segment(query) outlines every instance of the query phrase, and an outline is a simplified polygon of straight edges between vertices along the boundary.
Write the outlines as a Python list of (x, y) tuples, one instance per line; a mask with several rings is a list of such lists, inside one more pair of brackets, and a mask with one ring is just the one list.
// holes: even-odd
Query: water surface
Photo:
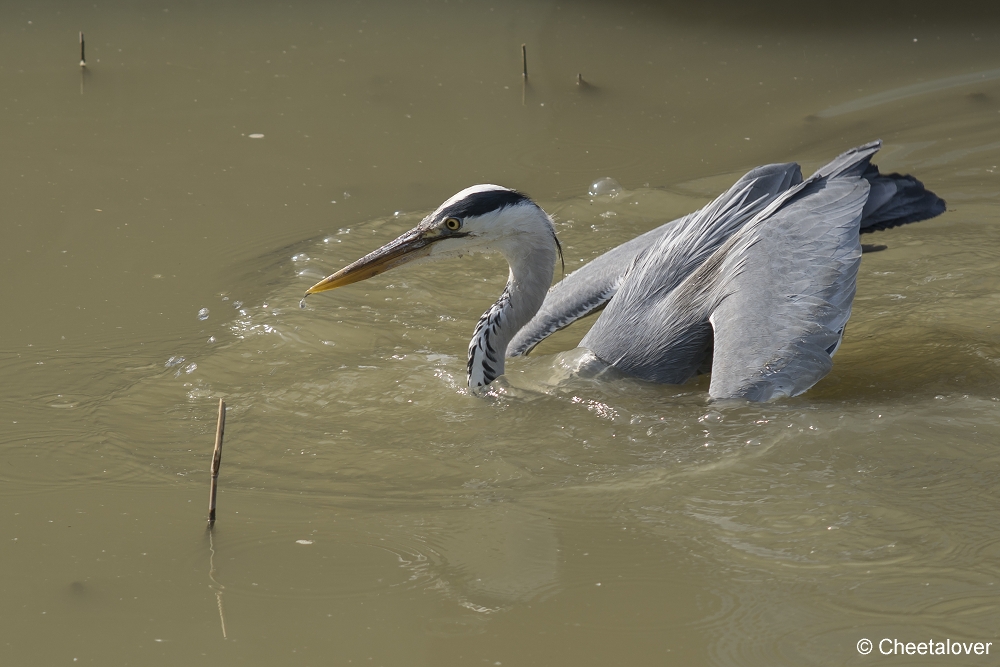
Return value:
[[(995, 14), (957, 4), (878, 6), (862, 25), (825, 7), (787, 4), (762, 13), (734, 3), (705, 6), (452, 2), (414, 3), (194, 3), (7, 4), (0, 8), (4, 221), (0, 409), (0, 480), (0, 645), (10, 664), (737, 665), (865, 664), (889, 657), (858, 655), (858, 639), (997, 641), (999, 557), (996, 499), (1000, 341), (1000, 234), (995, 219), (1000, 188), (1000, 25)], [(804, 396), (765, 405), (711, 403), (704, 378), (679, 387), (573, 375), (586, 320), (558, 334), (509, 367), (486, 398), (465, 390), (465, 348), (477, 318), (501, 291), (507, 272), (500, 258), (475, 257), (402, 270), (297, 304), (306, 286), (403, 232), (451, 194), (475, 182), (495, 182), (528, 192), (555, 217), (569, 272), (616, 244), (701, 205), (759, 163), (799, 160), (808, 172), (846, 148), (878, 137), (886, 142), (877, 160), (884, 171), (912, 172), (950, 203), (942, 217), (871, 237), (888, 248), (864, 256), (852, 318), (831, 374)], [(217, 399), (230, 405), (217, 526), (210, 536), (203, 527)], [(622, 192), (590, 196), (587, 187), (602, 176), (619, 181)], [(896, 657), (898, 664), (953, 664), (961, 658)], [(77, 31), (87, 32), (87, 69), (78, 68)], [(520, 44), (528, 49), (529, 84), (521, 78)]]

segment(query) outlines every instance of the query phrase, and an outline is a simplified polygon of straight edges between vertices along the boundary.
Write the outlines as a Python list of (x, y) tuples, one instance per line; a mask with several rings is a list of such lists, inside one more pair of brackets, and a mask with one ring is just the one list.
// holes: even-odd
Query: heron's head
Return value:
[(540, 244), (559, 246), (551, 218), (526, 195), (497, 185), (476, 185), (461, 191), (446, 201), (414, 228), (309, 288), (306, 295), (333, 289), (367, 279), (401, 265), (419, 261), (457, 257), (467, 253), (496, 250), (511, 258)]

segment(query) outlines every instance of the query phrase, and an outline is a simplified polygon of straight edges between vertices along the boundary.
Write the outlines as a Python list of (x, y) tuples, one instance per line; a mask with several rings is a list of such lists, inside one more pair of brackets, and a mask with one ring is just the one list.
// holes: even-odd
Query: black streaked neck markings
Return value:
[[(502, 373), (504, 364), (503, 350), (499, 350), (495, 344), (503, 318), (510, 304), (509, 283), (499, 298), (489, 310), (485, 312), (478, 322), (470, 345), (467, 366), (467, 370), (470, 386), (481, 386), (488, 385)], [(477, 367), (482, 370), (482, 378), (475, 378)]]

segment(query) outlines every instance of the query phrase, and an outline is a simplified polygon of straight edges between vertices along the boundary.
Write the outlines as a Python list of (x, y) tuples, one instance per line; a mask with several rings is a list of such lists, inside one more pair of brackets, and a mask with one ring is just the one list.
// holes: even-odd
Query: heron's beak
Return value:
[(426, 257), (430, 254), (430, 247), (433, 242), (445, 238), (428, 230), (412, 229), (396, 239), (319, 282), (308, 289), (306, 295), (322, 292), (365, 280), (412, 261)]

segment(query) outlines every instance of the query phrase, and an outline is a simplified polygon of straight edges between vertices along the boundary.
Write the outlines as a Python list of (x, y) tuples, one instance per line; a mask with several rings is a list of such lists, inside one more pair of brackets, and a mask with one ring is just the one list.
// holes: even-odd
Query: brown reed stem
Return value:
[(225, 426), (226, 404), (221, 398), (219, 402), (216, 436), (211, 469), (210, 498), (208, 523), (210, 528), (215, 524), (216, 512), (217, 482), (221, 463), (223, 439)]

